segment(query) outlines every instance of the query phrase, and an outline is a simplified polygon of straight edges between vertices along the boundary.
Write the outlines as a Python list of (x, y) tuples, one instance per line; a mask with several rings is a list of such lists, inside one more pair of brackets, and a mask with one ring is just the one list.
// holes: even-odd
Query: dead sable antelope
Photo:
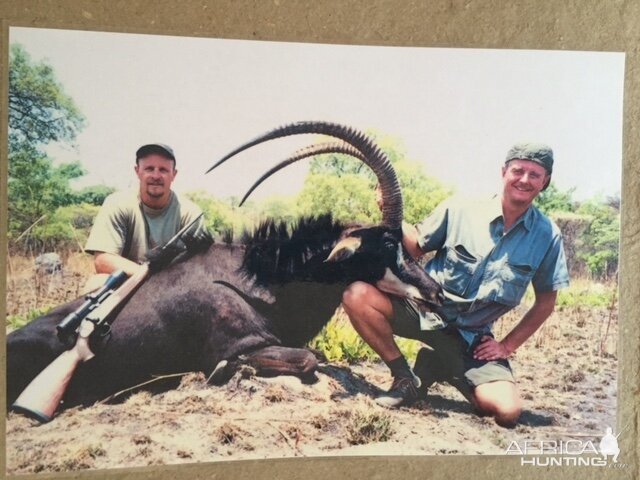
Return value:
[[(300, 218), (292, 228), (269, 219), (236, 244), (214, 244), (210, 241), (193, 246), (167, 266), (154, 272), (118, 312), (107, 338), (90, 338), (91, 347), (97, 356), (78, 366), (63, 399), (63, 406), (87, 405), (147, 380), (153, 376), (192, 371), (202, 371), (217, 383), (229, 378), (239, 364), (246, 363), (254, 367), (259, 375), (293, 374), (303, 378), (311, 378), (317, 366), (316, 356), (302, 347), (316, 335), (329, 320), (340, 303), (344, 287), (357, 280), (368, 282), (391, 294), (408, 298), (421, 308), (440, 304), (443, 297), (440, 287), (404, 252), (401, 241), (402, 197), (395, 173), (387, 158), (367, 136), (352, 128), (324, 122), (302, 122), (278, 128), (251, 141), (225, 156), (212, 169), (243, 150), (266, 141), (297, 134), (322, 134), (337, 138), (345, 143), (315, 146), (287, 160), (263, 176), (252, 188), (279, 169), (300, 158), (324, 151), (342, 151), (359, 158), (374, 171), (381, 186), (384, 203), (383, 219), (380, 225), (362, 227), (345, 225), (326, 215), (315, 218)], [(56, 325), (83, 302), (81, 298), (57, 308), (7, 336), (7, 405), (11, 405), (31, 380), (69, 346), (56, 337)], [(157, 390), (171, 388), (165, 382), (150, 385)]]

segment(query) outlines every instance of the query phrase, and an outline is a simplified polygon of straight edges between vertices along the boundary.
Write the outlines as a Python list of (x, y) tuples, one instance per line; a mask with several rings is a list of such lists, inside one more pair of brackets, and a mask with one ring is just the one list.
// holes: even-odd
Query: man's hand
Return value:
[(185, 245), (188, 251), (194, 253), (204, 251), (209, 248), (210, 245), (214, 243), (214, 239), (208, 230), (203, 227), (198, 227), (194, 232), (188, 231), (180, 238)]
[(156, 247), (146, 253), (146, 260), (149, 266), (149, 269), (153, 274), (161, 270), (171, 263), (178, 255), (185, 251), (184, 247), (177, 243), (173, 243), (172, 245), (168, 245), (164, 247)]
[(502, 359), (506, 359), (512, 352), (508, 351), (506, 347), (502, 343), (497, 341), (491, 336), (486, 335), (481, 338), (480, 343), (475, 349), (473, 353), (473, 359), (490, 361)]

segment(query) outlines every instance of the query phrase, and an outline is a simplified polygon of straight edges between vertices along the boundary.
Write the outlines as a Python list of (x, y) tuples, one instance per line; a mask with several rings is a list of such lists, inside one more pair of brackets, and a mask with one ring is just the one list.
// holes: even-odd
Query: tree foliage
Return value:
[(26, 144), (36, 147), (52, 142), (72, 142), (83, 127), (85, 119), (71, 98), (65, 93), (63, 88), (56, 78), (52, 67), (44, 62), (34, 63), (21, 45), (13, 44), (10, 49), (8, 110), (9, 116), (9, 140), (10, 150), (15, 150)]
[(616, 274), (618, 267), (619, 241), (620, 229), (620, 213), (618, 209), (604, 201), (596, 198), (582, 204), (578, 209), (578, 213), (589, 216), (590, 222), (583, 236), (583, 248), (578, 256), (585, 261), (592, 275), (602, 278), (606, 278)]
[(35, 63), (21, 45), (15, 44), (10, 47), (8, 106), (9, 145), (7, 186), (8, 192), (8, 235), (14, 249), (16, 239), (21, 239), (20, 246), (38, 250), (55, 248), (57, 246), (78, 245), (88, 227), (86, 219), (93, 218), (95, 211), (88, 207), (65, 208), (86, 202), (96, 206), (114, 189), (97, 186), (89, 187), (78, 193), (72, 186), (72, 181), (86, 174), (79, 161), (57, 164), (46, 154), (46, 147), (53, 142), (71, 145), (85, 124), (85, 118), (57, 79), (53, 68), (45, 62)]
[[(358, 160), (344, 154), (328, 154), (314, 157), (311, 163), (310, 172), (298, 200), (299, 214), (316, 214), (330, 212), (338, 219), (365, 222), (378, 222), (382, 218), (375, 201), (374, 190), (377, 180), (371, 170)], [(438, 203), (451, 194), (450, 190), (424, 172), (420, 164), (407, 159), (404, 147), (398, 139), (369, 132), (394, 167), (403, 193), (405, 221), (416, 223), (428, 215)]]
[(576, 188), (572, 188), (566, 191), (562, 191), (552, 182), (545, 191), (541, 192), (535, 200), (535, 204), (543, 213), (548, 214), (554, 212), (567, 212), (572, 211), (575, 207), (575, 203), (572, 198)]
[(297, 204), (299, 215), (318, 215), (326, 213), (331, 213), (335, 219), (343, 221), (370, 222), (380, 218), (380, 214), (376, 205), (372, 182), (360, 175), (349, 173), (339, 177), (328, 174), (316, 174), (310, 173), (305, 180), (304, 188), (299, 195)]
[(37, 223), (24, 240), (24, 245), (35, 251), (49, 251), (62, 249), (67, 250), (83, 250), (95, 217), (100, 207), (83, 203), (64, 206), (58, 208), (42, 222)]
[(294, 221), (296, 217), (296, 206), (297, 202), (296, 198), (278, 195), (267, 198), (258, 205), (254, 206), (255, 216), (260, 219), (268, 218), (272, 218), (290, 223)]
[(70, 184), (71, 180), (84, 175), (84, 171), (78, 162), (54, 166), (48, 157), (31, 146), (26, 145), (11, 155), (8, 167), (9, 231), (10, 235), (19, 234), (44, 215), (52, 213), (59, 207), (76, 203), (76, 195)]
[(240, 226), (242, 222), (233, 212), (237, 209), (229, 202), (225, 202), (215, 198), (206, 192), (202, 191), (197, 191), (186, 194), (188, 198), (199, 206), (204, 213), (206, 225), (210, 232), (215, 235), (221, 235), (226, 231), (230, 229), (237, 230)]
[(586, 273), (593, 277), (605, 279), (615, 275), (618, 268), (620, 222), (620, 204), (619, 197), (611, 197), (604, 199), (597, 197), (581, 202), (574, 200), (573, 196), (575, 189), (561, 190), (552, 183), (546, 191), (542, 192), (536, 200), (536, 204), (544, 213), (548, 214), (556, 221), (562, 232), (565, 245), (565, 251), (570, 269), (575, 274), (581, 274)]
[(73, 203), (85, 203), (98, 206), (102, 205), (107, 196), (114, 192), (115, 188), (104, 185), (93, 185), (84, 188), (75, 194), (76, 201)]

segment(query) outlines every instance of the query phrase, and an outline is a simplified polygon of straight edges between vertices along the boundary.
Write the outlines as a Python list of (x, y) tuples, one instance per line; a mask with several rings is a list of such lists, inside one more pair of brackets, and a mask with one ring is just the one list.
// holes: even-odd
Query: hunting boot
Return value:
[(405, 357), (401, 354), (399, 357), (385, 362), (389, 368), (393, 378), (393, 382), (390, 389), (385, 393), (375, 399), (376, 403), (382, 406), (393, 408), (414, 403), (418, 397), (418, 389), (421, 383), (420, 379), (413, 373), (407, 362)]
[(422, 347), (417, 354), (413, 370), (415, 374), (420, 380), (421, 384), (418, 388), (418, 399), (426, 399), (428, 388), (435, 383), (443, 381), (446, 377), (445, 370), (441, 363), (437, 354), (433, 349)]
[(375, 402), (379, 405), (390, 408), (394, 408), (402, 406), (408, 406), (415, 402), (418, 398), (418, 389), (420, 388), (421, 382), (420, 378), (411, 372), (410, 371), (411, 376), (395, 376), (392, 385), (388, 391), (375, 399)]

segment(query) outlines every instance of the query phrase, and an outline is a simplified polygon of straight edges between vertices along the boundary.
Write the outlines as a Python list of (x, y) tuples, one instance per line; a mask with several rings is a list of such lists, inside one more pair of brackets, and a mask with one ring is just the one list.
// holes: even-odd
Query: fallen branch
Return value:
[(108, 402), (119, 396), (124, 393), (131, 391), (143, 386), (153, 383), (157, 381), (172, 378), (181, 377), (194, 372), (184, 372), (175, 374), (153, 376), (153, 378), (149, 380), (144, 382), (125, 389), (115, 393), (104, 399), (95, 403), (98, 404), (103, 404)]
[(268, 421), (266, 423), (279, 433), (283, 438), (288, 446), (298, 453), (303, 456), (305, 456), (301, 450), (296, 446), (298, 445), (291, 445), (288, 438), (287, 437), (282, 431), (273, 425)]
[(26, 234), (38, 223), (45, 218), (46, 218), (46, 214), (44, 214), (34, 222), (24, 231), (16, 238), (14, 242), (16, 242), (18, 241)]

